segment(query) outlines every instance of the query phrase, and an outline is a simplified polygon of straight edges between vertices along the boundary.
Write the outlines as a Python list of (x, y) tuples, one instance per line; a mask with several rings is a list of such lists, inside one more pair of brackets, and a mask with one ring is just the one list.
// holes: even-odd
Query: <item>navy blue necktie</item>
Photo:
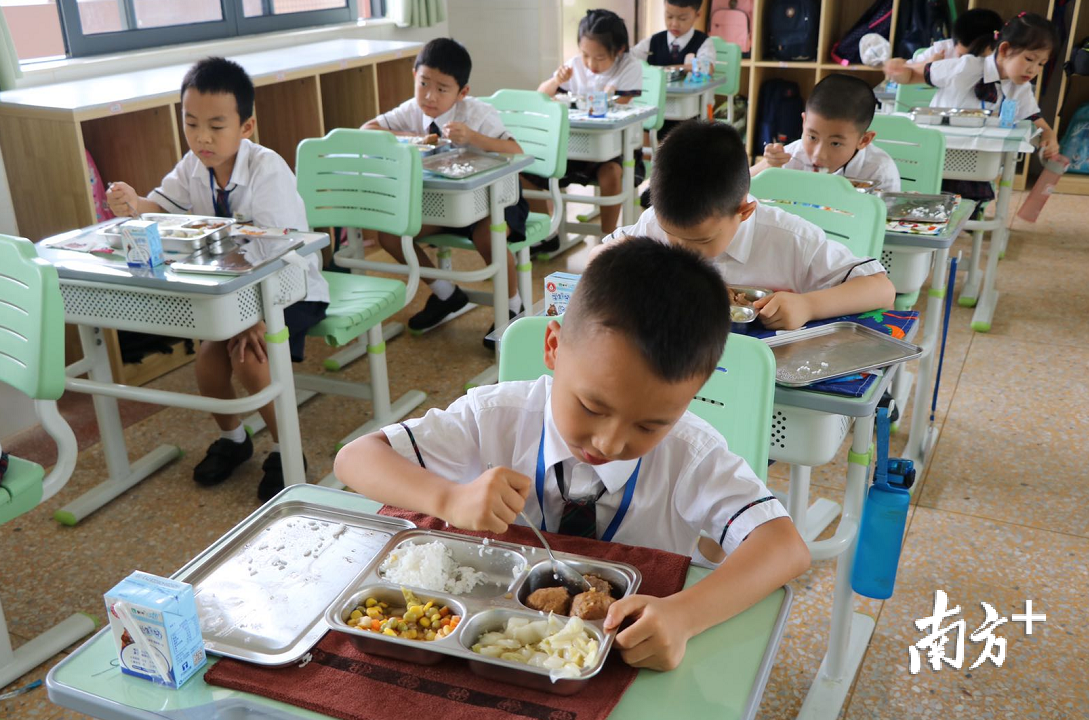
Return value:
[(997, 103), (998, 99), (998, 91), (999, 81), (992, 82), (988, 83), (981, 79), (975, 86), (974, 91), (977, 98), (983, 102), (992, 103)]
[(231, 217), (229, 202), (229, 191), (216, 187), (215, 214), (219, 217)]
[(597, 539), (596, 509), (596, 498), (586, 498), (578, 500), (569, 500), (565, 491), (562, 464), (557, 464), (555, 467), (557, 482), (564, 502), (558, 529), (559, 534)]
[(428, 133), (437, 135), (440, 139), (442, 136), (442, 132), (440, 128), (435, 121), (432, 121), (428, 128)]
[(678, 42), (674, 42), (670, 44), (671, 63), (675, 65), (681, 63), (681, 57), (680, 53), (681, 49)]

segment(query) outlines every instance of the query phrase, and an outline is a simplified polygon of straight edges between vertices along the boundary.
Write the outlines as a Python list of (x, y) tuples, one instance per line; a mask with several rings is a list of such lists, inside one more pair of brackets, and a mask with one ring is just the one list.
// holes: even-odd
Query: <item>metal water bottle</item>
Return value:
[(877, 599), (888, 599), (893, 593), (910, 499), (909, 489), (914, 480), (914, 467), (910, 460), (888, 459), (889, 421), (887, 408), (879, 407), (877, 411), (877, 456), (874, 483), (869, 489), (862, 514), (851, 578), (852, 590), (862, 595)]

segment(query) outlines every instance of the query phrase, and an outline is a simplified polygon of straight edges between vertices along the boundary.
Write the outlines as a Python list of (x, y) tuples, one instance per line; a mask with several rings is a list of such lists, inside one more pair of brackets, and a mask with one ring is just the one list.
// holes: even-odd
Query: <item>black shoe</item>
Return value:
[(223, 482), (233, 473), (236, 468), (251, 457), (253, 453), (253, 443), (248, 434), (243, 442), (237, 443), (229, 439), (223, 438), (218, 439), (209, 447), (205, 457), (193, 470), (193, 480), (203, 486), (213, 486)]
[(408, 324), (410, 331), (417, 333), (421, 333), (431, 329), (443, 322), (447, 317), (464, 309), (469, 302), (469, 298), (462, 289), (456, 286), (454, 292), (447, 300), (440, 300), (436, 295), (431, 294), (422, 310), (409, 319)]
[[(488, 332), (483, 340), (483, 346), (491, 352), (495, 352), (495, 341), (490, 337), (495, 331), (494, 321)], [(521, 312), (509, 311), (509, 317), (512, 321)]]
[(557, 252), (560, 247), (560, 240), (558, 236), (556, 236), (531, 247), (530, 251), (531, 257), (535, 257), (543, 253), (550, 253)]
[[(264, 474), (258, 488), (258, 497), (263, 502), (267, 501), (284, 489), (285, 485), (280, 452), (274, 451), (269, 453), (262, 466)], [(308, 465), (304, 455), (304, 473)]]

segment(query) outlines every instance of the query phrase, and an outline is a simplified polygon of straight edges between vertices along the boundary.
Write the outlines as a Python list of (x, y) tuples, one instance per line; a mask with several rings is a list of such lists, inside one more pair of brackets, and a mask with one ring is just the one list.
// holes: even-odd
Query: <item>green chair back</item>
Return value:
[(643, 123), (643, 130), (660, 130), (665, 120), (666, 84), (665, 74), (661, 67), (653, 66), (643, 60), (642, 64), (643, 76), (642, 94), (632, 99), (632, 105), (648, 107), (655, 107), (658, 111), (656, 115), (646, 119)]
[(940, 192), (945, 156), (945, 135), (938, 130), (918, 125), (905, 116), (878, 114), (874, 118), (869, 129), (877, 133), (873, 143), (888, 153), (894, 160), (901, 178), (901, 189), (906, 192), (916, 192), (932, 194)]
[(0, 381), (37, 400), (55, 400), (63, 394), (65, 381), (64, 348), (64, 313), (57, 272), (52, 265), (38, 257), (34, 245), (27, 239), (0, 235)]
[(778, 168), (769, 168), (751, 180), (751, 193), (764, 203), (778, 206), (821, 227), (829, 238), (841, 242), (856, 256), (879, 258), (883, 247), (886, 217), (885, 203), (875, 195), (858, 192), (847, 179), (839, 175), (823, 174)]
[(727, 77), (730, 81), (715, 90), (717, 95), (733, 96), (739, 93), (741, 78), (741, 60), (742, 52), (740, 46), (735, 43), (730, 43), (719, 37), (711, 36), (716, 50), (716, 59), (714, 69), (714, 77), (718, 78)]
[[(761, 480), (766, 480), (770, 442), (770, 433), (774, 394), (775, 362), (770, 348), (762, 341), (742, 335), (731, 335), (728, 340), (720, 366), (707, 381), (689, 407), (692, 412), (709, 423), (725, 437), (731, 451), (743, 458)], [(503, 334), (499, 367), (499, 381), (534, 380), (550, 372), (544, 364), (543, 355), (545, 329), (552, 318), (535, 316), (520, 318), (510, 325)]]
[(554, 101), (546, 95), (536, 91), (504, 89), (498, 91), (491, 96), (479, 99), (496, 108), (504, 125), (521, 147), (523, 152), (534, 157), (534, 163), (524, 171), (538, 176), (561, 178), (566, 174), (569, 128), (568, 109), (566, 105)]
[(937, 94), (937, 88), (924, 84), (898, 85), (896, 93), (895, 106), (896, 112), (909, 113), (916, 107), (928, 107), (932, 99)]
[(403, 202), (403, 198), (422, 196), (422, 170), (420, 154), (414, 147), (397, 141), (396, 136), (384, 131), (337, 128), (331, 131), (323, 138), (306, 139), (298, 144), (296, 162), (297, 187), (306, 207), (308, 221), (311, 227), (350, 227), (377, 230), (400, 236), (417, 236), (421, 226), (421, 203)]

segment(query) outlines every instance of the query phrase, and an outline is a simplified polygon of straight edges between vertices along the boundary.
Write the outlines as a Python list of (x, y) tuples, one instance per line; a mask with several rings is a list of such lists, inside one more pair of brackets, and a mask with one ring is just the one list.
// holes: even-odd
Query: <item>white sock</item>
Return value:
[(456, 287), (451, 281), (440, 279), (429, 285), (432, 292), (439, 300), (444, 301), (448, 300), (454, 293)]
[(274, 442), (271, 447), (269, 451), (271, 453), (279, 453), (280, 451), (280, 447), (278, 443)]
[(515, 295), (509, 298), (509, 308), (512, 312), (516, 313), (520, 312), (522, 306), (522, 302), (519, 293), (516, 292)]
[(235, 429), (228, 431), (221, 431), (221, 438), (230, 440), (235, 443), (240, 444), (245, 442), (247, 434), (244, 426), (240, 423)]

